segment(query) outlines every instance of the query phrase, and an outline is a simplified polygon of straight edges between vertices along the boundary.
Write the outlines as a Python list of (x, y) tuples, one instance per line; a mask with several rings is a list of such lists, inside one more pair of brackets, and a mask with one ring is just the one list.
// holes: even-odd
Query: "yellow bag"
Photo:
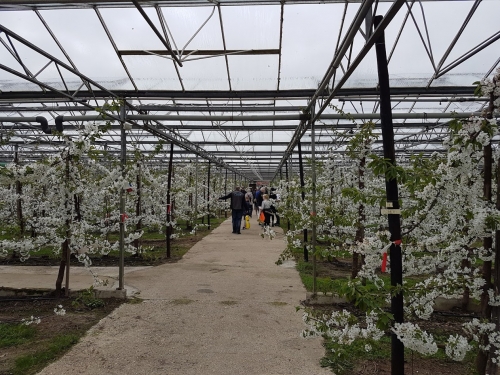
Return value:
[(245, 215), (245, 227), (246, 229), (250, 229), (250, 217), (249, 215)]

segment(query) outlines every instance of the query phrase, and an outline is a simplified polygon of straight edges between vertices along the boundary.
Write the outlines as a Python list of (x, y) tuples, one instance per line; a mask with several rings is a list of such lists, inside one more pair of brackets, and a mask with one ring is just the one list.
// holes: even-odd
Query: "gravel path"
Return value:
[(227, 220), (191, 249), (180, 262), (127, 273), (125, 284), (140, 291), (139, 297), (145, 300), (139, 304), (124, 304), (90, 330), (86, 336), (65, 356), (42, 371), (40, 375), (86, 374), (91, 375), (134, 374), (149, 375), (156, 374), (181, 375), (202, 374), (233, 375), (238, 374), (261, 375), (284, 374), (332, 374), (329, 370), (319, 367), (319, 361), (324, 352), (320, 339), (301, 339), (300, 332), (305, 328), (301, 314), (294, 309), (306, 295), (296, 270), (290, 266), (276, 266), (274, 262), (284, 247), (282, 231), (274, 240), (260, 238), (260, 228), (252, 219), (252, 228), (239, 235), (231, 234), (231, 221)]

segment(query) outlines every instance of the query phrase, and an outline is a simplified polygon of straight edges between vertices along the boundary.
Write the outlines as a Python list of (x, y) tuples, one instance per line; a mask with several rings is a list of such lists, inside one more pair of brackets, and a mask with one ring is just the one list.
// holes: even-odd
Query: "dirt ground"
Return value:
[[(0, 375), (10, 375), (16, 358), (25, 355), (33, 354), (46, 349), (48, 343), (53, 339), (63, 334), (74, 333), (78, 335), (82, 334), (101, 320), (117, 307), (125, 301), (121, 300), (111, 299), (106, 299), (103, 307), (92, 309), (82, 306), (74, 306), (71, 299), (9, 298), (0, 298), (0, 322), (5, 323), (20, 323), (23, 319), (30, 320), (31, 316), (40, 318), (40, 323), (36, 325), (36, 333), (34, 338), (27, 343), (18, 345), (14, 347), (2, 348), (0, 352)], [(65, 316), (59, 316), (54, 313), (54, 309), (61, 304), (66, 311)]]
[[(449, 361), (451, 362), (444, 363), (441, 361), (429, 359), (421, 360), (417, 360), (410, 358), (405, 360), (405, 375), (460, 375), (471, 374), (459, 364)], [(354, 370), (345, 374), (346, 375), (391, 375), (391, 366), (390, 361), (384, 361), (378, 362), (370, 361), (366, 361), (358, 364)]]

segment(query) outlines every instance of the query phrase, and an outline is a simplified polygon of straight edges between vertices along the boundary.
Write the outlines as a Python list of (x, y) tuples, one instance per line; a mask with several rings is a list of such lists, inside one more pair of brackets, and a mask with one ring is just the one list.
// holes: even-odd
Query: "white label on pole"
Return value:
[(401, 210), (399, 209), (387, 209), (381, 208), (381, 213), (382, 215), (397, 214), (401, 214)]
[(386, 207), (388, 208), (392, 208), (393, 206), (393, 202), (386, 202)]

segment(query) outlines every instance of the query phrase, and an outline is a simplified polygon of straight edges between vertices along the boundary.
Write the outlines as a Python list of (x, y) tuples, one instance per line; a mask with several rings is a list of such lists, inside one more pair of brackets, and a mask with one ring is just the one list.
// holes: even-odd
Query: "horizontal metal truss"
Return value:
[[(231, 100), (256, 100), (260, 99), (267, 100), (290, 99), (310, 99), (318, 90), (298, 89), (296, 90), (275, 90), (229, 91), (213, 91), (195, 90), (191, 91), (157, 90), (113, 90), (113, 97), (125, 99), (133, 99), (142, 100), (161, 99), (182, 100), (186, 99)], [(407, 87), (391, 89), (391, 95), (404, 97), (413, 96), (434, 96), (438, 97), (457, 96), (473, 96), (475, 87), (471, 86), (446, 86), (444, 87)], [(68, 97), (57, 91), (38, 92), (28, 91), (10, 91), (0, 93), (0, 102), (6, 102), (13, 101), (18, 102), (29, 101), (33, 102), (62, 101), (67, 101)], [(77, 103), (83, 100), (108, 99), (112, 96), (108, 91), (98, 90), (92, 90), (92, 92), (80, 91), (72, 94), (72, 101)], [(353, 88), (339, 89), (336, 95), (343, 98), (351, 96), (357, 97), (372, 96), (379, 94), (378, 88)], [(328, 96), (328, 91), (318, 94), (319, 99)]]
[[(399, 14), (404, 14), (404, 21), (389, 54), (390, 59), (407, 24), (415, 28), (433, 70), (428, 80), (420, 86), (391, 87), (391, 94), (394, 110), (395, 148), (398, 156), (404, 157), (417, 153), (428, 154), (445, 151), (441, 143), (449, 135), (448, 122), (452, 117), (463, 118), (479, 113), (486, 105), (486, 99), (474, 97), (475, 86), (436, 86), (440, 78), (500, 39), (499, 30), (458, 56), (454, 48), (479, 6), (480, 0), (468, 0), (471, 9), (440, 59), (434, 56), (427, 26), (418, 22), (413, 0), (178, 0), (141, 1), (137, 0), (5, 0), (0, 2), (0, 10), (34, 12), (64, 57), (60, 59), (0, 24), (0, 47), (15, 60), (11, 66), (0, 60), (0, 68), (17, 79), (5, 83), (0, 94), (0, 162), (12, 162), (16, 145), (21, 161), (37, 160), (55, 153), (65, 144), (52, 130), (57, 126), (70, 139), (89, 120), (103, 125), (106, 121), (100, 116), (106, 103), (121, 103), (124, 112), (103, 111), (110, 122), (108, 132), (95, 142), (96, 149), (120, 157), (120, 128), (125, 121), (133, 125), (127, 136), (127, 149), (140, 151), (152, 157), (151, 163), (165, 164), (169, 157), (167, 151), (152, 155), (154, 148), (161, 143), (173, 144), (175, 163), (199, 160), (210, 161), (220, 168), (250, 179), (274, 179), (289, 164), (297, 163), (298, 146), (300, 142), (303, 157), (307, 159), (314, 153), (320, 158), (343, 154), (348, 143), (359, 126), (369, 121), (375, 122), (375, 133), (379, 132), (378, 98), (379, 90), (375, 82), (369, 87), (343, 87), (371, 50), (376, 40)], [(351, 22), (341, 22), (336, 46), (324, 51), (332, 58), (316, 88), (281, 89), (284, 8), (291, 4), (338, 3), (345, 13), (354, 4), (356, 12)], [(42, 15), (41, 10), (88, 9), (94, 10), (109, 45), (125, 73), (123, 80), (131, 81), (122, 86), (117, 78), (101, 83), (82, 73)], [(279, 42), (269, 48), (242, 49), (228, 48), (221, 7), (272, 5), (280, 8)], [(162, 9), (169, 7), (211, 7), (211, 16), (219, 25), (221, 43), (214, 49), (178, 49), (171, 35)], [(161, 43), (162, 49), (119, 48), (100, 10), (105, 8), (135, 8)], [(273, 90), (234, 90), (229, 61), (234, 56), (256, 56), (267, 55), (276, 59), (278, 68)], [(129, 56), (159, 56), (175, 68), (176, 87), (180, 90), (143, 90), (126, 63)], [(224, 59), (228, 90), (186, 90), (181, 66), (187, 61), (214, 57)], [(24, 55), (18, 53), (18, 45), (43, 58), (45, 66), (32, 68)], [(375, 30), (371, 21), (381, 1), (389, 3), (382, 22)], [(44, 69), (55, 67), (59, 75), (56, 82), (42, 79)], [(362, 109), (356, 113), (342, 114), (344, 105)], [(372, 147), (375, 153), (382, 153), (381, 141), (377, 140)], [(500, 57), (485, 73), (486, 78), (500, 63)], [(264, 140), (256, 139), (256, 134), (265, 132), (271, 134)], [(152, 12), (146, 13), (143, 8), (156, 11), (157, 19), (150, 19)], [(313, 122), (316, 132), (313, 143), (310, 128)], [(129, 90), (112, 90), (111, 87), (134, 87)], [(27, 82), (38, 89), (25, 91)], [(363, 106), (369, 103), (371, 107), (365, 111)], [(436, 110), (436, 102), (444, 105)], [(340, 108), (331, 104), (340, 102)], [(451, 62), (447, 57), (456, 55)]]
[[(34, 8), (41, 9), (77, 9), (97, 7), (118, 7), (122, 8), (135, 6), (130, 1), (118, 0), (4, 0), (0, 6), (7, 10), (22, 10)], [(304, 4), (331, 3), (345, 3), (347, 0), (218, 0), (217, 2), (225, 6), (238, 6), (261, 5)], [(213, 5), (206, 0), (155, 0), (154, 2), (142, 0), (138, 2), (144, 7), (152, 6), (152, 4), (163, 7), (196, 6), (206, 6)], [(349, 0), (350, 3), (360, 3), (364, 0)], [(393, 0), (378, 0), (381, 2), (390, 2)], [(420, 0), (423, 1), (433, 1), (431, 0)]]

